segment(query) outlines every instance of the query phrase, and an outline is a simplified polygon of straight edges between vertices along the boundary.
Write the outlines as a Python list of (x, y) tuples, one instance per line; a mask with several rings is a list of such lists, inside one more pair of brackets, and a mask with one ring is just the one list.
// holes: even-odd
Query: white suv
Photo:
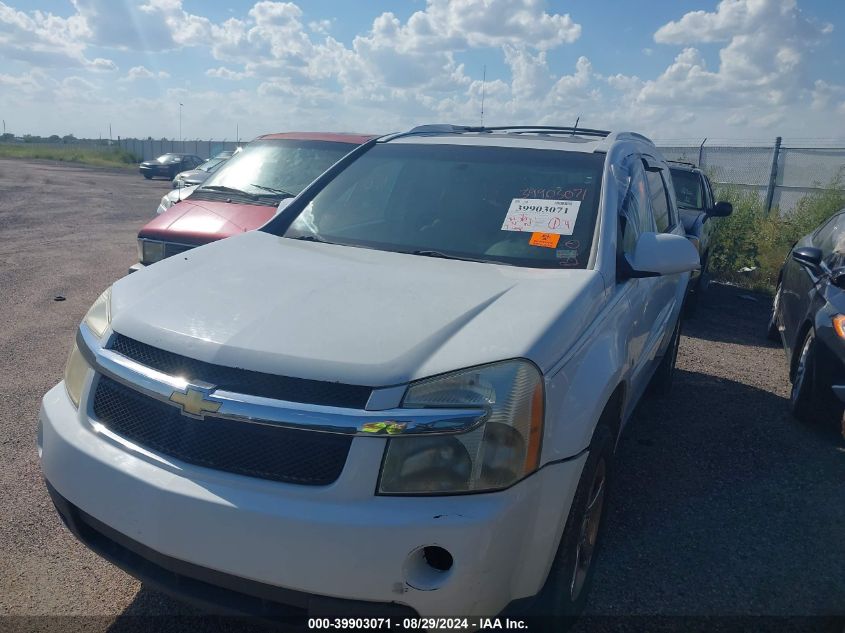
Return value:
[(63, 380), (42, 399), (38, 441), (44, 475), (55, 504), (70, 529), (89, 547), (149, 584), (222, 610), (302, 617), (331, 613), (398, 616), (487, 616), (502, 613), (573, 615), (584, 605), (616, 440), (649, 382), (664, 390), (671, 382), (679, 337), (679, 310), (697, 255), (677, 217), (669, 169), (652, 143), (639, 134), (563, 128), (474, 128), (434, 125), (370, 141), (340, 160), (261, 229), (199, 248), (119, 280), (96, 301), (79, 327)]

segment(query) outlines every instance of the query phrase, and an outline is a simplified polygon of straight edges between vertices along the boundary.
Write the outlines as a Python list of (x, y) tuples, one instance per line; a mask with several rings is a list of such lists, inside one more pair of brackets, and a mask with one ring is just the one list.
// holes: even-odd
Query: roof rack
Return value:
[(612, 133), (608, 131), (583, 128), (552, 126), (494, 126), (490, 127), (476, 126), (460, 126), (448, 124), (428, 124), (414, 127), (410, 130), (383, 137), (384, 141), (409, 136), (431, 134), (489, 133), (500, 131), (508, 131), (520, 134), (530, 133), (561, 134), (592, 136), (603, 138), (608, 136)]
[(694, 163), (688, 161), (674, 160), (668, 160), (665, 162), (689, 166), (695, 168), (699, 168), (697, 167), (699, 166)]

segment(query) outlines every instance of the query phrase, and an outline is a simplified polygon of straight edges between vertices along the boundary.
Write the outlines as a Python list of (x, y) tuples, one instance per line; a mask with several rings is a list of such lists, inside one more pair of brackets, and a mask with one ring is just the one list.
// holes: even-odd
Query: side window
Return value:
[(818, 233), (814, 239), (814, 243), (822, 250), (823, 256), (823, 260), (830, 269), (841, 268), (845, 263), (845, 215), (838, 214)]
[(651, 205), (657, 230), (659, 232), (667, 232), (674, 223), (674, 218), (672, 218), (666, 188), (663, 181), (661, 171), (652, 171), (650, 170), (646, 172), (650, 193)]
[(838, 214), (829, 219), (816, 233), (813, 237), (812, 241), (814, 245), (822, 250), (825, 256), (829, 254), (833, 247), (835, 240), (835, 234), (840, 233), (845, 225), (842, 214)]
[(646, 176), (640, 160), (631, 161), (629, 183), (620, 214), (620, 236), (619, 243), (622, 251), (626, 253), (633, 253), (638, 236), (644, 232), (654, 232), (655, 228), (649, 202), (648, 192), (646, 184)]

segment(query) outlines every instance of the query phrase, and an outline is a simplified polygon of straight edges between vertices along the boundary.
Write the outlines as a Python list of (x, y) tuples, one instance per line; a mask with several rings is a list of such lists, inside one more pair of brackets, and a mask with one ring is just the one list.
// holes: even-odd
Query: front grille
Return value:
[(166, 258), (182, 253), (195, 247), (194, 245), (180, 244), (169, 242), (165, 242), (164, 249), (164, 257)]
[(189, 358), (148, 345), (117, 333), (110, 348), (144, 365), (173, 376), (180, 376), (190, 381), (203, 381), (224, 390), (294, 402), (364, 409), (373, 389), (369, 387), (282, 376), (255, 371), (224, 366)]
[(338, 478), (345, 464), (352, 436), (291, 429), (270, 425), (228, 420), (211, 416), (201, 419), (187, 417), (176, 407), (151, 398), (101, 375), (95, 392), (93, 410), (96, 417), (103, 425), (115, 433), (148, 448), (191, 464), (264, 479), (307, 485), (328, 485)]

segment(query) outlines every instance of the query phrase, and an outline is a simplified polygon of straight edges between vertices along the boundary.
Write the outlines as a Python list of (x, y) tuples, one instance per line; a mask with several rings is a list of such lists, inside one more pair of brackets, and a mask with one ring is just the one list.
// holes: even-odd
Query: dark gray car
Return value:
[(769, 337), (782, 343), (786, 353), (792, 387), (790, 395), (790, 408), (797, 418), (807, 423), (823, 420), (841, 424), (845, 398), (845, 209), (842, 209), (814, 231), (797, 242), (784, 263), (780, 273), (769, 325)]
[(701, 169), (690, 163), (668, 161), (675, 191), (677, 205), (687, 236), (698, 249), (701, 259), (701, 270), (691, 276), (689, 288), (688, 307), (690, 311), (694, 310), (701, 295), (706, 289), (709, 282), (708, 267), (714, 224), (710, 219), (716, 217), (725, 217), (732, 213), (732, 205), (727, 202), (716, 202), (709, 179)]

